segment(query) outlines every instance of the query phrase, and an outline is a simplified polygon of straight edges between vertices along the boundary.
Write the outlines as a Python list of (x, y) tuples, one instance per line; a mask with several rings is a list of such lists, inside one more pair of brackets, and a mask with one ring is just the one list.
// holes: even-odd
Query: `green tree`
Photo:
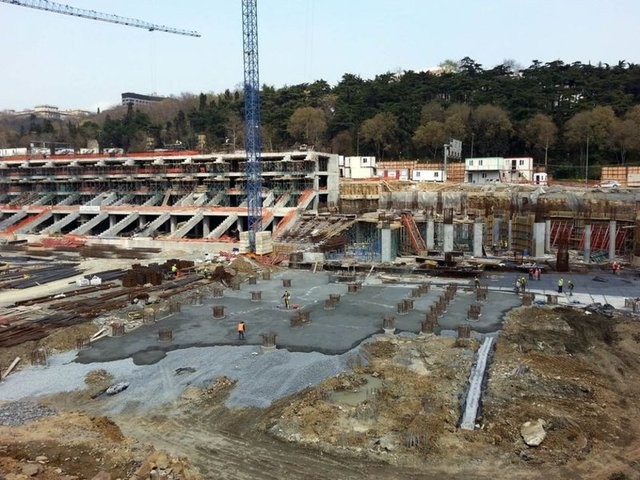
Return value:
[(628, 152), (636, 152), (640, 151), (640, 105), (637, 105), (626, 113), (624, 117), (615, 119), (611, 126), (610, 132), (611, 134), (611, 144), (613, 148), (619, 155), (620, 163), (625, 164)]
[(335, 153), (348, 156), (353, 155), (354, 151), (353, 146), (353, 136), (350, 130), (343, 130), (333, 137), (331, 141), (331, 149), (332, 153)]
[(296, 140), (313, 145), (320, 145), (321, 137), (327, 131), (327, 125), (323, 111), (319, 108), (309, 107), (300, 107), (295, 110), (289, 119), (287, 131)]
[(378, 159), (382, 159), (385, 151), (392, 149), (395, 143), (399, 127), (398, 123), (398, 119), (394, 114), (387, 112), (377, 114), (373, 117), (364, 121), (360, 130), (361, 136), (364, 141), (374, 144)]
[(610, 145), (610, 136), (611, 128), (616, 118), (615, 113), (610, 106), (596, 106), (592, 110), (579, 112), (568, 121), (565, 126), (565, 136), (570, 145), (580, 145), (587, 142), (594, 147), (606, 147)]
[(436, 159), (438, 150), (447, 142), (448, 137), (444, 123), (442, 122), (432, 120), (421, 126), (417, 129), (413, 137), (413, 141), (418, 148), (428, 148), (433, 159)]
[(484, 104), (477, 107), (473, 112), (471, 118), (472, 130), (475, 137), (475, 143), (480, 154), (485, 156), (502, 155), (508, 151), (509, 141), (509, 137), (513, 129), (512, 124), (509, 118), (508, 112), (501, 108), (493, 105)]
[(545, 114), (540, 113), (535, 115), (527, 121), (524, 127), (523, 134), (526, 141), (533, 149), (544, 149), (544, 164), (546, 170), (548, 163), (548, 150), (550, 146), (554, 144), (557, 138), (558, 129), (551, 117)]
[(422, 107), (421, 114), (421, 122), (423, 125), (431, 121), (435, 121), (440, 122), (444, 121), (445, 117), (445, 110), (440, 102), (436, 101), (431, 101)]

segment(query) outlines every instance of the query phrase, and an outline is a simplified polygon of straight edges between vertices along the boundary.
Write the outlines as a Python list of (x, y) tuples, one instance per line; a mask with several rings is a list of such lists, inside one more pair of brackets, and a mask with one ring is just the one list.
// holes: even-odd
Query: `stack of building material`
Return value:
[(256, 237), (255, 253), (259, 255), (269, 254), (273, 252), (273, 242), (270, 230), (269, 231), (257, 232)]
[[(264, 231), (262, 232), (256, 232), (255, 243), (255, 254), (262, 255), (272, 253), (274, 249), (272, 236), (270, 231)], [(250, 250), (250, 245), (249, 232), (241, 232), (240, 235), (239, 249), (240, 253), (248, 253)]]

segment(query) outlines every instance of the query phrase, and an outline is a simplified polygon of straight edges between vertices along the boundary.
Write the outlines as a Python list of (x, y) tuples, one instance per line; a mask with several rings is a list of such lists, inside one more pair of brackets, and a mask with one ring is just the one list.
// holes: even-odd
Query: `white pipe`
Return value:
[(494, 337), (486, 337), (478, 351), (478, 358), (476, 363), (471, 372), (467, 397), (464, 414), (460, 426), (463, 429), (470, 430), (474, 429), (481, 396), (482, 383), (487, 365), (488, 356), (494, 341)]

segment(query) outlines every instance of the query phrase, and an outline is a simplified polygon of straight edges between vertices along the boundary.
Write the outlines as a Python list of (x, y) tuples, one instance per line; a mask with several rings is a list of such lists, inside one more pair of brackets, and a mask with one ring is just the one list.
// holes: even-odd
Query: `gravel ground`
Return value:
[(52, 415), (56, 413), (54, 410), (46, 406), (35, 403), (23, 401), (15, 401), (0, 406), (0, 425), (7, 426), (19, 426), (29, 421)]
[(107, 411), (114, 414), (124, 411), (141, 411), (175, 401), (188, 386), (207, 386), (218, 376), (225, 375), (238, 381), (227, 401), (227, 407), (266, 407), (276, 400), (317, 384), (326, 378), (339, 374), (347, 369), (347, 360), (354, 355), (353, 351), (337, 356), (331, 356), (318, 353), (292, 353), (282, 349), (262, 354), (258, 346), (220, 346), (203, 348), (191, 348), (169, 352), (164, 360), (152, 365), (134, 365), (131, 359), (103, 363), (81, 364), (73, 362), (75, 353), (71, 352), (50, 357), (48, 367), (31, 367), (11, 375), (0, 385), (0, 400), (15, 401), (39, 396), (85, 389), (84, 377), (90, 371), (103, 368), (113, 376), (115, 382), (129, 382), (129, 388), (118, 395), (100, 397)]

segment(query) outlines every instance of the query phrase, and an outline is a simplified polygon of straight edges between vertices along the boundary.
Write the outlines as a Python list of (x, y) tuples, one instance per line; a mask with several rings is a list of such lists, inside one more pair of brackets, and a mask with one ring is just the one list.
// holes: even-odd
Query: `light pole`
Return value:
[(475, 135), (473, 132), (471, 135), (472, 136), (470, 150), (470, 158), (473, 158), (474, 143), (474, 139)]

